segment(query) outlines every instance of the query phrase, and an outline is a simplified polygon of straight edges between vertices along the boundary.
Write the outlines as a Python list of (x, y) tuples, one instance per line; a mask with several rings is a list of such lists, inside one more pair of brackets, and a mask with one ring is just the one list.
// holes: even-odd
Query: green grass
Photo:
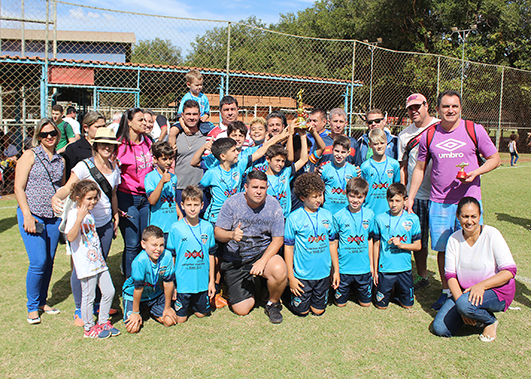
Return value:
[[(448, 339), (434, 337), (427, 329), (435, 314), (429, 307), (439, 294), (440, 288), (436, 273), (435, 254), (431, 253), (428, 261), (432, 286), (417, 293), (414, 307), (408, 311), (393, 304), (384, 312), (373, 308), (363, 309), (351, 302), (343, 310), (331, 305), (322, 317), (298, 318), (284, 309), (284, 322), (279, 325), (270, 325), (261, 306), (245, 317), (238, 317), (225, 308), (204, 319), (191, 318), (188, 323), (167, 329), (150, 319), (138, 335), (127, 335), (120, 315), (112, 321), (124, 333), (120, 336), (103, 341), (82, 338), (82, 329), (74, 327), (72, 318), (74, 306), (69, 284), (70, 266), (62, 245), (58, 250), (50, 291), (50, 303), (63, 311), (57, 316), (43, 315), (41, 325), (30, 326), (26, 323), (25, 294), (25, 278), (28, 259), (18, 231), (13, 200), (0, 201), (0, 236), (3, 248), (0, 252), (0, 271), (3, 279), (0, 285), (0, 323), (1, 343), (0, 376), (9, 378), (76, 377), (130, 378), (209, 377), (321, 377), (334, 378), (367, 376), (372, 377), (529, 377), (529, 359), (531, 355), (531, 263), (531, 245), (529, 191), (531, 184), (531, 156), (522, 156), (522, 164), (517, 168), (507, 168), (508, 153), (503, 158), (504, 166), (482, 178), (485, 210), (485, 222), (498, 228), (506, 238), (518, 266), (517, 294), (513, 305), (522, 309), (500, 314), (499, 338), (492, 344), (479, 342), (474, 328), (465, 328), (459, 337)], [(114, 243), (109, 260), (112, 275), (118, 294), (122, 283), (118, 269), (122, 244), (119, 237)], [(117, 297), (114, 306), (120, 307)]]

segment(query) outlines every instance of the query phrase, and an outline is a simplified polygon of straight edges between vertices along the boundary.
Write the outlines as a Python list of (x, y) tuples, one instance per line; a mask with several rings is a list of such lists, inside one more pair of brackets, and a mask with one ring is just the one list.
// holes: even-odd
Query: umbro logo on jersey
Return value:
[(436, 147), (447, 151), (450, 153), (439, 153), (438, 156), (440, 158), (461, 158), (465, 155), (461, 152), (457, 153), (452, 152), (464, 146), (466, 146), (466, 143), (464, 142), (453, 139), (449, 139), (444, 141), (437, 144)]

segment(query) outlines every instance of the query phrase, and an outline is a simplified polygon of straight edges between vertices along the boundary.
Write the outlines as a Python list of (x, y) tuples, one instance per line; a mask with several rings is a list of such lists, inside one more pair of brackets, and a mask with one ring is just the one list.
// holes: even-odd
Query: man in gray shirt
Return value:
[(223, 205), (217, 219), (215, 230), (215, 239), (222, 243), (226, 243), (221, 268), (225, 275), (225, 279), (228, 289), (229, 301), (234, 312), (239, 315), (246, 315), (253, 309), (255, 302), (254, 285), (253, 276), (261, 276), (266, 279), (269, 292), (269, 299), (264, 310), (272, 323), (282, 323), (280, 298), (287, 284), (287, 270), (285, 262), (278, 253), (283, 244), (284, 228), (283, 212), (278, 201), (274, 197), (267, 195), (267, 176), (262, 171), (251, 171), (247, 177), (245, 192), (234, 195), (227, 199)]

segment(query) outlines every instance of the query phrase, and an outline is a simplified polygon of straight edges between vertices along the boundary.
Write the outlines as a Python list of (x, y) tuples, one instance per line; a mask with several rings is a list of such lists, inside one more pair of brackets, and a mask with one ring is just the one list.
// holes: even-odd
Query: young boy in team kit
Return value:
[(369, 144), (374, 154), (360, 166), (361, 170), (361, 175), (369, 184), (369, 190), (366, 201), (366, 207), (370, 208), (376, 215), (386, 212), (389, 208), (386, 198), (387, 190), (392, 183), (400, 182), (400, 165), (398, 161), (385, 155), (387, 144), (387, 138), (385, 132), (380, 129), (374, 129), (369, 132)]
[(333, 159), (322, 166), (321, 171), (321, 176), (325, 184), (325, 197), (323, 207), (334, 214), (343, 208), (348, 204), (346, 193), (346, 185), (349, 180), (358, 176), (357, 168), (345, 160), (350, 153), (350, 139), (344, 135), (339, 135), (334, 140), (332, 153)]
[(345, 307), (352, 288), (355, 292), (359, 304), (364, 307), (368, 307), (372, 300), (372, 288), (374, 267), (373, 258), (374, 213), (369, 208), (363, 207), (364, 202), (368, 192), (368, 184), (365, 179), (356, 177), (348, 181), (346, 188), (347, 197), (349, 205), (333, 215), (334, 225), (339, 238), (334, 242), (338, 248), (338, 255), (340, 279), (339, 287), (335, 290), (335, 302), (340, 307)]
[(182, 201), (181, 206), (186, 216), (172, 225), (167, 247), (172, 253), (175, 258), (175, 270), (177, 295), (174, 307), (176, 312), (178, 324), (186, 321), (191, 309), (196, 316), (201, 318), (209, 314), (211, 310), (211, 301), (216, 293), (214, 271), (215, 264), (214, 257), (216, 246), (213, 227), (211, 223), (199, 218), (199, 213), (203, 206), (203, 192), (196, 186), (188, 186), (182, 192)]
[(323, 202), (324, 183), (317, 173), (304, 173), (295, 180), (295, 193), (302, 200), (304, 205), (290, 214), (286, 221), (284, 241), (284, 254), (288, 272), (288, 278), (290, 289), (292, 293), (291, 310), (299, 316), (305, 316), (311, 311), (313, 315), (320, 316), (325, 312), (330, 284), (330, 275), (332, 267), (332, 288), (337, 289), (340, 279), (336, 246), (333, 242), (335, 238), (335, 234), (332, 215), (328, 210), (319, 208)]
[(375, 217), (374, 244), (374, 282), (377, 287), (375, 298), (375, 306), (380, 309), (387, 309), (391, 294), (394, 288), (394, 298), (405, 308), (411, 308), (414, 303), (414, 294), (411, 259), (411, 252), (421, 250), (421, 240), (420, 223), (417, 215), (407, 212), (404, 208), (407, 197), (406, 187), (400, 183), (393, 183), (387, 191), (387, 198), (390, 210)]

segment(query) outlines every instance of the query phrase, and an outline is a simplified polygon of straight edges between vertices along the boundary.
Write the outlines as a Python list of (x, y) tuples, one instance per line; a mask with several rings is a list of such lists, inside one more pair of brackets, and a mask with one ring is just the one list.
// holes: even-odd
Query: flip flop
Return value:
[(40, 311), (50, 315), (55, 315), (60, 313), (61, 311), (59, 309), (51, 307), (50, 309), (45, 310), (44, 307), (40, 307), (39, 310)]
[[(479, 339), (483, 342), (493, 342), (497, 337), (497, 333), (496, 336), (492, 336), (481, 334), (480, 336), (479, 334)], [(494, 322), (495, 327), (495, 331), (497, 332), (498, 320)]]
[(34, 325), (32, 324), (37, 324), (41, 323), (41, 321), (40, 317), (33, 318), (29, 318), (28, 316), (27, 321), (28, 323)]

